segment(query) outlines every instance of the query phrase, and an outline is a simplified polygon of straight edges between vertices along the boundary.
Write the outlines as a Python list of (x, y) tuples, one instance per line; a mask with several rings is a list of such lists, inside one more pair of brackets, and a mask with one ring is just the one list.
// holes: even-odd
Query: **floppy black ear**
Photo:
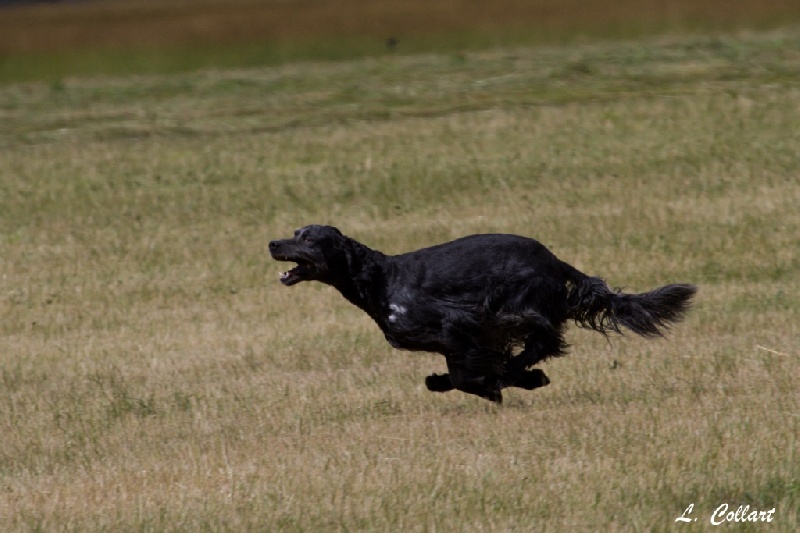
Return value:
[(341, 246), (341, 250), (347, 265), (348, 271), (351, 275), (355, 275), (361, 270), (363, 261), (363, 254), (359, 253), (359, 249), (355, 246), (355, 242), (353, 240), (342, 235), (343, 238)]

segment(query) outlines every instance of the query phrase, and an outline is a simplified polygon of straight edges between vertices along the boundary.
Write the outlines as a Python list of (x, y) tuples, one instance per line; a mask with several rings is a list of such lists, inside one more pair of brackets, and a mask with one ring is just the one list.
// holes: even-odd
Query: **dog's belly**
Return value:
[(413, 351), (425, 351), (446, 354), (453, 350), (453, 336), (464, 329), (458, 319), (459, 313), (440, 304), (436, 305), (418, 294), (416, 298), (396, 299), (390, 301), (383, 316), (385, 320), (378, 322), (386, 339), (394, 348)]
[(414, 331), (400, 331), (395, 328), (391, 329), (387, 328), (382, 331), (386, 339), (393, 348), (411, 351), (423, 351), (447, 354), (447, 346), (440, 341), (442, 340), (430, 332), (425, 333), (418, 330)]

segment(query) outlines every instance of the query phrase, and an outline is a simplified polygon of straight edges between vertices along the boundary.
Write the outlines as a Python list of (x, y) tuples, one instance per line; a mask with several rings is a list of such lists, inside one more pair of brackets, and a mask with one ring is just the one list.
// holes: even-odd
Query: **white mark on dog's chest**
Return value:
[(391, 312), (388, 317), (388, 321), (391, 323), (395, 322), (407, 312), (407, 308), (401, 305), (393, 303), (389, 303), (389, 308)]

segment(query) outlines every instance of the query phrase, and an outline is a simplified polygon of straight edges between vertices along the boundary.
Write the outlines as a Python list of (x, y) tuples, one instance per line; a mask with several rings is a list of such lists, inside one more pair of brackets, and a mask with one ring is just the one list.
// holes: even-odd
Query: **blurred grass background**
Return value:
[(53, 79), (71, 75), (170, 72), (208, 67), (242, 67), (274, 64), (297, 60), (333, 60), (396, 53), (472, 50), (492, 46), (551, 44), (603, 39), (625, 39), (669, 33), (712, 33), (773, 28), (800, 21), (800, 3), (793, 0), (563, 0), (499, 0), (491, 3), (474, 0), (448, 0), (389, 2), (378, 0), (299, 1), (295, 0), (89, 0), (77, 2), (22, 4), (0, 9), (0, 80)]

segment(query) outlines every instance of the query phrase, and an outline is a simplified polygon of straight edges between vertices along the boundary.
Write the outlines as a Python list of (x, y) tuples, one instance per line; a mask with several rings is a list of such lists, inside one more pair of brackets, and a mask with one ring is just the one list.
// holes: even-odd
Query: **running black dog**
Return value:
[(337, 228), (312, 224), (296, 231), (293, 238), (269, 242), (269, 249), (274, 260), (294, 262), (298, 265), (280, 276), (281, 283), (288, 286), (313, 279), (332, 286), (351, 302), (366, 312), (378, 325), (391, 345), (400, 349), (443, 353), (450, 374), (427, 376), (426, 385), (430, 391), (444, 392), (455, 389), (502, 403), (501, 389), (514, 386), (530, 390), (549, 384), (547, 376), (540, 369), (527, 369), (548, 358), (564, 355), (567, 347), (562, 334), (566, 320), (572, 319), (579, 325), (602, 333), (619, 332), (621, 325), (644, 337), (661, 336), (671, 323), (680, 320), (688, 309), (697, 287), (686, 284), (671, 284), (640, 295), (612, 291), (601, 278), (587, 276), (557, 258), (542, 243), (520, 236), (500, 234), (474, 235), (397, 256), (387, 256), (343, 235)]

